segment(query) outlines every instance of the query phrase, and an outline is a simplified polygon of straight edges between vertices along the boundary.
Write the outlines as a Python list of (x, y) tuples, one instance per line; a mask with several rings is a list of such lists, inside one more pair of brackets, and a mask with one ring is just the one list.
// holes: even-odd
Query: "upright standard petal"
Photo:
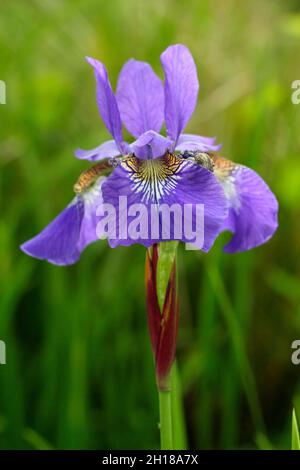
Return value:
[(108, 158), (112, 158), (120, 155), (120, 151), (115, 141), (113, 140), (109, 140), (95, 148), (90, 150), (77, 149), (75, 152), (75, 156), (79, 159), (82, 159), (92, 161), (96, 161)]
[(164, 95), (163, 86), (161, 81), (148, 63), (130, 59), (123, 67), (120, 73), (117, 88), (116, 96), (122, 120), (129, 132), (136, 138), (146, 131), (151, 130), (158, 132), (160, 131), (164, 117)]
[(185, 127), (191, 116), (195, 108), (198, 94), (199, 86), (196, 67), (192, 56), (189, 51), (185, 46), (178, 44), (167, 48), (161, 56), (161, 60), (165, 75), (165, 119), (168, 136), (176, 142), (179, 136)]
[(116, 99), (111, 86), (105, 66), (97, 60), (89, 57), (87, 57), (87, 61), (94, 69), (96, 81), (96, 95), (99, 112), (108, 130), (113, 137), (121, 153), (123, 152), (123, 148), (122, 125), (119, 111)]
[(168, 153), (163, 158), (145, 161), (139, 160), (134, 156), (126, 158), (105, 181), (102, 188), (104, 203), (113, 207), (116, 214), (116, 225), (113, 238), (108, 232), (109, 243), (112, 247), (137, 243), (147, 246), (163, 241), (178, 240), (191, 244), (206, 251), (210, 249), (227, 215), (227, 203), (225, 199), (223, 190), (213, 173), (196, 164)]
[(262, 244), (266, 242), (272, 237), (278, 226), (278, 203), (275, 196), (267, 185), (259, 175), (251, 169), (234, 163), (221, 157), (214, 157), (214, 162), (215, 166), (214, 171), (223, 186), (225, 194), (229, 202), (230, 208), (228, 217), (223, 226), (222, 230), (228, 230), (232, 232), (233, 236), (229, 243), (224, 247), (224, 251), (230, 253), (245, 251)]
[(156, 158), (161, 157), (168, 151), (172, 151), (174, 146), (173, 141), (153, 131), (148, 131), (143, 134), (134, 142), (130, 146), (131, 151), (139, 158), (144, 160)]

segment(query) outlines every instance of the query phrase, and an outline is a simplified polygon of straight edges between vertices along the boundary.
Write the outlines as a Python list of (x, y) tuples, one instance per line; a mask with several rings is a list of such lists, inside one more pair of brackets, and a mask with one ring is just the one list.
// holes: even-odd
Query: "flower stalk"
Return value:
[(159, 390), (159, 406), (160, 414), (159, 412), (160, 420), (159, 426), (160, 432), (161, 446), (161, 450), (174, 450), (173, 422), (172, 409), (172, 403), (171, 388), (163, 391)]
[(178, 242), (171, 242), (158, 245), (156, 244), (147, 252), (146, 263), (146, 280), (147, 302), (148, 323), (152, 348), (155, 361), (156, 375), (156, 379), (159, 395), (160, 417), (161, 448), (165, 450), (174, 449), (172, 413), (172, 391), (171, 369), (175, 358), (178, 326), (179, 313), (176, 282), (176, 254)]

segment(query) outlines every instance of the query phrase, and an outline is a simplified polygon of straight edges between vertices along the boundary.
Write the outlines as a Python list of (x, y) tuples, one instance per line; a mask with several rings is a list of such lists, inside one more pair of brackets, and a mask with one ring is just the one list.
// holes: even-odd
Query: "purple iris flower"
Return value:
[[(213, 138), (183, 133), (196, 105), (199, 86), (195, 63), (188, 49), (182, 45), (175, 45), (167, 48), (160, 57), (165, 77), (164, 85), (149, 64), (131, 59), (123, 67), (119, 77), (116, 94), (113, 93), (105, 66), (100, 62), (91, 58), (86, 59), (95, 71), (97, 102), (100, 114), (113, 139), (105, 142), (93, 150), (76, 150), (77, 158), (99, 163), (80, 178), (73, 201), (39, 235), (20, 246), (27, 254), (60, 265), (71, 264), (77, 261), (83, 249), (102, 235), (96, 227), (99, 220), (99, 210), (109, 204), (116, 208), (116, 222), (113, 233), (105, 233), (112, 247), (137, 243), (148, 246), (161, 241), (178, 239), (184, 242), (191, 241), (184, 234), (179, 238), (175, 236), (172, 224), (169, 238), (161, 234), (133, 237), (120, 235), (125, 222), (119, 202), (121, 197), (126, 197), (126, 225), (137, 216), (132, 210), (138, 204), (143, 204), (150, 210), (140, 216), (140, 224), (145, 218), (150, 225), (151, 206), (175, 205), (181, 209), (188, 204), (191, 208), (191, 219), (195, 215), (196, 205), (204, 205), (204, 237), (202, 249), (208, 252), (220, 232), (228, 229), (234, 234), (231, 240), (225, 247), (226, 252), (244, 251), (266, 242), (276, 230), (278, 206), (276, 198), (258, 174), (247, 167), (233, 163), (216, 155), (220, 147)], [(136, 140), (130, 144), (123, 140), (122, 123)], [(106, 175), (102, 170), (101, 162), (109, 162), (103, 166), (107, 169), (111, 161), (111, 170)], [(164, 121), (166, 128), (166, 137), (160, 133)], [(205, 156), (211, 164), (205, 165), (200, 157)]]

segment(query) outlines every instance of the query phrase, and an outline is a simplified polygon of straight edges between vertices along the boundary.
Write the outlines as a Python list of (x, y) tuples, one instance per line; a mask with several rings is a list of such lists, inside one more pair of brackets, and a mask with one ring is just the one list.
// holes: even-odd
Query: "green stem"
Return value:
[(181, 384), (179, 375), (178, 366), (175, 359), (171, 372), (171, 378), (172, 395), (171, 399), (172, 403), (172, 415), (173, 437), (173, 448), (177, 450), (187, 450), (187, 441), (185, 419), (183, 406), (182, 399), (182, 395)]
[[(174, 390), (174, 384), (171, 379), (172, 371), (169, 377), (169, 383), (166, 390), (158, 390), (159, 397), (160, 419), (160, 426), (161, 449), (164, 450), (174, 450), (173, 425), (173, 414), (172, 397)], [(163, 243), (159, 245), (159, 253), (157, 273), (157, 293), (161, 310), (163, 307), (167, 287), (169, 280), (171, 271), (176, 255), (178, 244), (178, 242), (170, 242), (168, 243)]]
[(161, 446), (161, 450), (170, 450), (174, 449), (173, 438), (173, 434), (172, 411), (172, 403), (171, 388), (170, 390), (162, 391), (159, 390), (159, 397), (160, 419), (160, 430)]

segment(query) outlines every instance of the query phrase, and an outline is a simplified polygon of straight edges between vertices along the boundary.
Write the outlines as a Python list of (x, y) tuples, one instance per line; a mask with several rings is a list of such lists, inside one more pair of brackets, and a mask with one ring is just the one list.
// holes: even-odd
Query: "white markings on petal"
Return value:
[(241, 205), (236, 186), (236, 179), (240, 170), (240, 165), (236, 164), (231, 161), (219, 156), (213, 156), (214, 166), (214, 173), (219, 180), (222, 186), (227, 200), (229, 201), (230, 207), (234, 209), (238, 213)]
[(101, 188), (103, 181), (107, 178), (103, 176), (102, 176), (96, 180), (94, 184), (82, 193), (82, 197), (84, 201), (85, 206), (94, 205), (98, 201), (100, 205), (103, 201), (102, 196), (102, 192)]
[(190, 162), (172, 154), (167, 153), (164, 157), (150, 160), (140, 160), (133, 156), (128, 157), (123, 161), (122, 166), (129, 174), (130, 179), (132, 183), (132, 190), (137, 193), (142, 193), (141, 200), (144, 203), (149, 203), (158, 204), (167, 195), (174, 191), (181, 176), (179, 172), (183, 167), (190, 164)]
[(241, 206), (240, 200), (237, 193), (236, 186), (236, 177), (238, 172), (238, 168), (235, 168), (232, 173), (232, 174), (222, 181), (222, 185), (223, 187), (224, 193), (229, 202), (231, 207), (238, 213)]

